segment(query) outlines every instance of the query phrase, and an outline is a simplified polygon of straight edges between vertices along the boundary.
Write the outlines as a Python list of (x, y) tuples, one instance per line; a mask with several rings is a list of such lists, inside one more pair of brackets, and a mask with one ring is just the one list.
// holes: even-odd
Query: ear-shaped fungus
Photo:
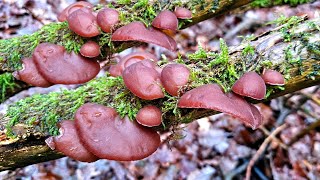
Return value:
[(117, 10), (109, 8), (104, 8), (98, 12), (97, 17), (97, 22), (100, 27), (102, 30), (103, 31), (107, 33), (111, 33), (113, 29), (113, 28), (119, 21), (119, 12)]
[(178, 17), (176, 18), (183, 19), (188, 19), (192, 18), (192, 12), (189, 10), (185, 8), (181, 7), (177, 7), (174, 12), (174, 14)]
[(265, 69), (263, 72), (263, 74), (261, 76), (265, 83), (271, 85), (283, 85), (285, 84), (285, 80), (283, 76), (280, 72), (273, 70), (269, 69)]
[(51, 149), (56, 150), (63, 153), (63, 154), (72, 158), (73, 159), (84, 162), (93, 162), (99, 159), (99, 158), (94, 155), (87, 150), (82, 144), (79, 139), (76, 129), (74, 121), (68, 120), (64, 120), (59, 123), (60, 128), (59, 129), (60, 134), (59, 136), (49, 137), (46, 141), (46, 142)]
[(115, 77), (117, 76), (121, 76), (124, 69), (129, 66), (137, 62), (147, 59), (154, 60), (152, 61), (157, 62), (157, 58), (153, 54), (146, 52), (135, 52), (130, 54), (129, 54), (125, 56), (122, 58), (121, 59), (118, 64), (114, 65), (111, 65), (109, 71), (111, 75)]
[(170, 37), (165, 34), (158, 31), (153, 30), (148, 30), (142, 22), (133, 22), (121, 27), (115, 31), (112, 35), (111, 40), (114, 41), (138, 41), (148, 43), (152, 43), (163, 47), (173, 51), (176, 50), (177, 46), (176, 42)]
[(52, 85), (52, 83), (48, 82), (39, 72), (32, 58), (25, 58), (22, 60), (23, 64), (23, 69), (15, 72), (14, 73), (15, 78), (19, 80), (23, 81), (34, 86), (43, 87), (48, 87)]
[(78, 109), (75, 115), (76, 127), (81, 141), (88, 150), (100, 158), (121, 161), (129, 161), (142, 159), (150, 155), (156, 151), (160, 144), (160, 138), (159, 134), (151, 129), (142, 126), (135, 122), (130, 121), (127, 117), (121, 119), (114, 109), (106, 107), (102, 105), (87, 103)]
[(235, 83), (232, 87), (232, 91), (239, 95), (249, 97), (255, 99), (260, 100), (264, 99), (266, 92), (266, 87), (264, 82), (260, 75), (255, 72), (248, 72), (242, 75)]
[(164, 67), (161, 73), (161, 81), (166, 91), (173, 96), (177, 96), (178, 94), (179, 88), (180, 88), (185, 85), (186, 85), (189, 79), (190, 71), (185, 65), (181, 64), (168, 64), (168, 65)]
[(77, 34), (83, 37), (92, 37), (96, 36), (100, 34), (96, 20), (96, 18), (93, 14), (91, 10), (86, 8), (81, 8), (71, 13), (67, 18), (69, 29), (76, 33)]
[(58, 16), (58, 21), (62, 22), (67, 20), (67, 18), (70, 14), (79, 9), (83, 8), (87, 8), (91, 10), (93, 7), (93, 5), (91, 3), (83, 1), (79, 1), (79, 2), (74, 3), (65, 8)]
[(153, 105), (148, 105), (139, 110), (136, 117), (137, 122), (142, 125), (149, 127), (157, 126), (161, 124), (162, 120), (162, 114), (161, 110), (157, 107)]
[(98, 73), (100, 69), (99, 63), (95, 61), (89, 59), (76, 54), (73, 51), (71, 54), (67, 53), (63, 46), (47, 43), (40, 43), (35, 49), (33, 55), (33, 59), (41, 75), (48, 81), (55, 84), (78, 84), (86, 82), (94, 78)]
[(251, 105), (241, 97), (235, 94), (231, 93), (225, 94), (219, 85), (215, 84), (208, 84), (196, 88), (191, 90), (187, 92), (182, 96), (178, 102), (178, 108), (198, 108), (211, 109), (217, 111), (223, 112), (240, 119), (242, 121), (249, 125), (254, 129), (258, 127), (262, 123), (262, 119), (261, 114), (256, 112), (252, 112)]
[(155, 18), (152, 23), (152, 26), (159, 29), (163, 30), (167, 30), (172, 32), (176, 32), (178, 28), (178, 20), (175, 14), (172, 12), (168, 10), (163, 10), (165, 11), (160, 12)]
[(81, 55), (86, 57), (91, 58), (99, 56), (100, 52), (100, 48), (99, 44), (94, 41), (89, 41), (87, 42), (81, 46), (80, 51)]
[(123, 72), (123, 79), (126, 86), (132, 93), (141, 98), (147, 100), (152, 100), (165, 97), (164, 96), (161, 87), (160, 75), (159, 74), (153, 67), (152, 69), (153, 63), (149, 60), (145, 60), (133, 64), (125, 69)]

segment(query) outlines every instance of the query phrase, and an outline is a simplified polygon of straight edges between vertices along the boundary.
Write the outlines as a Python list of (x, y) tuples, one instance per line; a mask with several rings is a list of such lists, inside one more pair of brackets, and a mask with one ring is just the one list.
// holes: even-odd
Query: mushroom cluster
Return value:
[(40, 43), (35, 49), (33, 53), (32, 58), (25, 58), (22, 60), (23, 64), (23, 69), (18, 71), (14, 72), (14, 76), (18, 79), (34, 86), (47, 87), (53, 84), (77, 84), (84, 83), (94, 78), (98, 73), (100, 69), (100, 66), (98, 62), (93, 60), (74, 53), (75, 52), (68, 53), (63, 46), (47, 43)]
[[(76, 112), (74, 121), (70, 120), (65, 120), (60, 122), (59, 136), (50, 137), (45, 141), (51, 149), (59, 151), (68, 156), (79, 161), (92, 162), (101, 159), (105, 159), (123, 161), (130, 161), (143, 159), (155, 152), (160, 145), (160, 137), (157, 132), (147, 127), (142, 126), (135, 121), (130, 121), (126, 116), (123, 120), (112, 107), (110, 108), (102, 105), (87, 103), (80, 107)], [(152, 112), (147, 115), (145, 114), (149, 112), (141, 112), (144, 114), (139, 118), (146, 119), (154, 116)]]

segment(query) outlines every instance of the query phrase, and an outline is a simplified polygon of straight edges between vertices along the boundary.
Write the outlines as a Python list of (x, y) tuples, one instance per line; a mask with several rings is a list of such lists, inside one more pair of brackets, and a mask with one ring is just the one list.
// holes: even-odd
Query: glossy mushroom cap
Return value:
[(260, 100), (264, 99), (266, 92), (266, 86), (264, 81), (260, 76), (260, 75), (255, 72), (248, 72), (242, 75), (235, 83), (232, 87), (232, 90), (233, 92), (242, 96), (251, 97), (249, 98)]
[(93, 7), (93, 5), (91, 3), (83, 1), (79, 1), (79, 2), (74, 3), (65, 8), (58, 16), (58, 21), (62, 22), (67, 20), (67, 18), (70, 14), (79, 9), (83, 8), (87, 8), (91, 10)]
[(81, 141), (88, 150), (100, 158), (121, 161), (130, 161), (143, 159), (156, 151), (160, 144), (160, 136), (156, 131), (140, 125), (134, 121), (130, 121), (127, 117), (121, 119), (114, 109), (106, 107), (102, 105), (87, 103), (78, 109), (75, 115), (76, 127)]
[(238, 95), (231, 93), (225, 94), (219, 85), (215, 84), (208, 84), (196, 88), (191, 90), (187, 92), (182, 96), (178, 102), (178, 108), (198, 108), (211, 109), (217, 111), (223, 112), (230, 115), (240, 119), (243, 122), (249, 125), (255, 130), (262, 122), (262, 118), (261, 114), (257, 111), (253, 112), (250, 104)]
[(190, 71), (185, 65), (181, 64), (168, 64), (168, 65), (164, 67), (161, 73), (161, 81), (166, 91), (173, 96), (177, 96), (179, 92), (178, 92), (181, 87), (187, 84), (189, 79)]
[(159, 74), (152, 66), (153, 62), (149, 60), (145, 60), (133, 64), (125, 69), (122, 74), (124, 82), (126, 86), (131, 92), (137, 96), (142, 99), (148, 100), (152, 100), (165, 97), (164, 96), (161, 87), (160, 75)]
[(96, 36), (100, 34), (96, 20), (96, 18), (93, 14), (92, 11), (86, 8), (81, 8), (71, 13), (67, 18), (69, 29), (76, 33), (77, 34), (83, 37), (92, 37)]
[(135, 52), (127, 55), (122, 58), (121, 59), (118, 64), (114, 65), (111, 65), (109, 71), (111, 75), (115, 77), (117, 76), (121, 76), (124, 69), (129, 66), (137, 62), (147, 59), (154, 60), (152, 61), (157, 62), (157, 58), (153, 54), (146, 52)]
[(99, 159), (99, 158), (94, 155), (87, 150), (82, 144), (80, 141), (76, 130), (74, 121), (68, 120), (64, 120), (59, 123), (60, 128), (59, 129), (60, 135), (58, 136), (51, 137), (48, 139), (46, 141), (48, 145), (51, 149), (56, 150), (73, 159), (84, 162), (93, 162)]
[(97, 22), (100, 27), (102, 30), (103, 31), (107, 33), (111, 33), (114, 27), (119, 21), (119, 12), (117, 10), (109, 8), (104, 8), (98, 12), (97, 17)]
[(152, 43), (163, 47), (168, 49), (172, 51), (176, 50), (177, 46), (176, 42), (170, 37), (163, 33), (159, 31), (153, 30), (148, 30), (142, 22), (133, 22), (121, 27), (115, 31), (112, 35), (111, 40), (114, 41), (138, 41), (148, 43)]
[(177, 7), (174, 12), (174, 14), (175, 14), (177, 18), (182, 19), (191, 19), (192, 17), (192, 12), (189, 10), (185, 8), (181, 7)]
[(32, 58), (24, 58), (23, 60), (22, 58), (23, 65), (23, 69), (18, 71), (14, 72), (14, 77), (19, 80), (23, 81), (34, 86), (41, 87), (48, 87), (52, 85), (52, 83), (48, 82), (39, 72)]
[(265, 69), (262, 75), (261, 76), (265, 83), (271, 85), (283, 85), (285, 84), (285, 80), (283, 76), (280, 72), (273, 70), (269, 69)]
[(81, 46), (81, 47), (80, 51), (81, 55), (86, 57), (91, 58), (99, 56), (100, 52), (100, 48), (99, 44), (94, 41), (89, 41), (87, 42)]
[(84, 83), (94, 78), (98, 73), (100, 69), (100, 66), (98, 62), (92, 60), (76, 54), (73, 52), (70, 54), (66, 52), (63, 46), (47, 43), (40, 43), (35, 49), (33, 55), (33, 59), (41, 75), (48, 81), (54, 84), (79, 84)]
[(142, 125), (145, 126), (149, 127), (158, 126), (160, 125), (162, 121), (161, 116), (162, 118), (162, 113), (160, 109), (157, 107), (153, 105), (148, 105), (139, 110), (136, 117), (137, 122)]
[(178, 27), (178, 20), (175, 14), (172, 12), (168, 10), (163, 10), (165, 11), (160, 12), (153, 21), (152, 24), (153, 27), (163, 30), (169, 30), (174, 32), (177, 31)]

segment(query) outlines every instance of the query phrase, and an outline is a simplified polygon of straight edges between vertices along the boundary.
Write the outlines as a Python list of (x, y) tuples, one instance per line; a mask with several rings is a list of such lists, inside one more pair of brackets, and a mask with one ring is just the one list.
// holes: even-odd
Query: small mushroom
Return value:
[(91, 10), (86, 8), (81, 8), (71, 13), (67, 18), (69, 29), (76, 33), (77, 34), (83, 37), (92, 37), (96, 36), (100, 34), (96, 20), (96, 18), (93, 14)]
[(260, 100), (264, 99), (266, 92), (266, 86), (263, 79), (255, 72), (248, 72), (242, 75), (235, 83), (232, 87), (232, 90), (233, 92), (242, 96), (251, 97), (249, 98)]
[(155, 62), (157, 61), (157, 57), (152, 54), (147, 52), (133, 52), (135, 53), (131, 53), (121, 58), (121, 59), (118, 64), (114, 65), (111, 65), (109, 71), (111, 75), (115, 77), (117, 76), (121, 76), (124, 69), (129, 66), (135, 63), (145, 59), (149, 59), (154, 61)]
[(174, 12), (174, 14), (175, 14), (177, 18), (182, 19), (191, 19), (192, 17), (192, 12), (189, 10), (185, 8), (181, 7), (177, 7)]
[(283, 85), (285, 84), (285, 80), (283, 76), (280, 72), (274, 70), (268, 69), (264, 69), (263, 74), (261, 76), (265, 83), (271, 85)]
[(172, 12), (168, 10), (163, 10), (165, 11), (160, 12), (155, 18), (152, 22), (152, 26), (158, 29), (162, 30), (169, 31), (169, 35), (173, 34), (177, 31), (178, 27), (178, 20), (176, 15)]
[(73, 159), (84, 162), (93, 162), (99, 159), (99, 158), (94, 155), (87, 150), (82, 144), (80, 141), (76, 130), (74, 121), (70, 120), (64, 120), (59, 123), (59, 130), (60, 134), (59, 136), (49, 137), (46, 141), (46, 142), (51, 149), (56, 150)]
[(39, 72), (32, 58), (24, 58), (23, 60), (22, 58), (23, 65), (23, 69), (15, 72), (13, 74), (16, 79), (23, 81), (34, 86), (41, 87), (48, 87), (52, 85), (52, 83), (48, 82)]
[(58, 21), (62, 22), (67, 20), (67, 18), (70, 14), (79, 9), (83, 8), (87, 8), (91, 10), (93, 7), (93, 5), (91, 3), (83, 1), (79, 1), (79, 2), (74, 3), (65, 8), (58, 16)]
[(94, 41), (89, 41), (87, 42), (81, 46), (80, 51), (81, 55), (89, 58), (93, 58), (99, 56), (100, 52), (100, 48), (99, 44)]
[(219, 85), (215, 84), (208, 84), (196, 88), (189, 91), (182, 95), (178, 103), (178, 108), (199, 108), (210, 109), (218, 111), (223, 112), (230, 115), (240, 119), (243, 122), (249, 125), (255, 130), (262, 122), (262, 118), (258, 117), (259, 114), (256, 112), (252, 112), (252, 108), (248, 102), (241, 97), (233, 93), (225, 94)]
[(78, 55), (73, 52), (67, 53), (63, 46), (47, 43), (40, 43), (35, 49), (33, 55), (33, 59), (35, 63), (37, 68), (42, 76), (51, 83), (56, 84), (79, 84), (84, 83), (94, 78), (98, 73), (100, 69), (99, 63), (90, 59), (84, 57), (80, 55)]
[(114, 41), (138, 41), (148, 43), (152, 43), (161, 46), (170, 50), (175, 51), (177, 47), (177, 45), (175, 41), (170, 37), (163, 33), (155, 30), (148, 30), (142, 22), (132, 22), (128, 24), (117, 29), (112, 35), (111, 40)]
[(111, 33), (114, 27), (119, 21), (119, 12), (117, 10), (109, 8), (104, 8), (98, 12), (97, 17), (97, 22), (100, 27), (102, 30), (103, 31), (107, 33)]
[(141, 126), (135, 121), (130, 121), (127, 116), (122, 120), (113, 108), (109, 108), (102, 105), (87, 103), (80, 107), (75, 114), (76, 127), (81, 141), (88, 150), (100, 158), (121, 161), (130, 161), (143, 159), (156, 151), (160, 144), (160, 137), (158, 133), (149, 128)]
[(123, 79), (126, 86), (132, 93), (141, 98), (147, 100), (152, 100), (164, 97), (164, 93), (162, 91), (160, 77), (159, 73), (153, 68), (152, 67), (153, 62), (149, 60), (145, 60), (133, 64), (125, 69), (123, 72)]
[(179, 90), (182, 86), (186, 85), (189, 79), (190, 71), (185, 65), (181, 64), (168, 64), (168, 65), (164, 67), (161, 73), (161, 81), (166, 91), (173, 96), (177, 96), (179, 94)]
[(161, 124), (162, 120), (162, 114), (161, 110), (157, 107), (153, 105), (147, 105), (138, 111), (136, 118), (137, 122), (142, 125), (145, 126), (149, 127), (158, 126)]

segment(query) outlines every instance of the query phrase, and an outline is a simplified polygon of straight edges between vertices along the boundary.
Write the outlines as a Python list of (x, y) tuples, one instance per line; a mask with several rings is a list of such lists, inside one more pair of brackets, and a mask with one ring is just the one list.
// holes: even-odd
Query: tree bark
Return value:
[[(178, 99), (171, 97), (148, 102), (141, 101), (132, 95), (124, 86), (121, 78), (114, 78), (106, 76), (94, 80), (75, 90), (53, 93), (46, 95), (37, 95), (18, 102), (12, 105), (8, 110), (7, 114), (0, 116), (0, 170), (11, 169), (62, 157), (60, 153), (50, 150), (45, 144), (44, 139), (49, 135), (56, 134), (57, 131), (56, 122), (63, 119), (73, 119), (73, 114), (78, 107), (87, 102), (93, 102), (113, 106), (120, 112), (130, 114), (134, 116), (135, 110), (147, 103), (151, 103), (156, 104), (164, 110), (169, 109), (165, 114), (165, 120), (166, 128), (158, 127), (156, 129), (162, 131), (181, 123), (189, 123), (196, 119), (217, 113), (211, 110), (197, 109), (178, 109), (181, 111), (178, 115), (173, 112), (173, 108)], [(298, 20), (292, 24), (291, 22), (280, 26), (274, 30), (265, 33), (257, 37), (242, 42), (242, 44), (236, 47), (229, 47), (228, 54), (228, 64), (234, 64), (240, 75), (245, 72), (254, 70), (260, 72), (264, 68), (276, 69), (283, 73), (287, 78), (283, 91), (276, 88), (269, 88), (270, 95), (264, 101), (314, 85), (320, 82), (319, 70), (320, 66), (319, 56), (320, 32), (320, 21), (317, 19), (312, 21)], [(211, 57), (207, 51), (207, 56), (195, 59), (191, 57), (184, 62), (193, 70), (198, 69), (202, 74), (212, 72), (212, 76), (219, 80), (219, 77), (215, 70), (210, 69), (208, 70), (201, 69), (216, 60), (217, 56)], [(215, 80), (206, 80), (207, 77), (199, 78), (199, 81), (191, 86), (193, 88), (206, 83), (216, 83)], [(1, 66), (3, 72), (10, 72), (18, 69), (19, 67), (7, 65), (5, 61)], [(229, 7), (240, 6), (239, 1), (219, 1), (226, 2), (225, 8)], [(210, 17), (212, 15), (200, 15), (199, 20), (195, 19), (194, 22), (198, 22)], [(230, 87), (230, 82), (223, 82), (228, 90)], [(7, 136), (8, 133), (14, 133), (15, 138)], [(123, 102), (122, 99), (126, 100), (129, 99), (133, 101), (129, 103)], [(120, 108), (119, 104), (133, 109)], [(221, 71), (226, 71), (227, 67), (221, 67)], [(204, 63), (204, 67), (199, 65)], [(262, 101), (254, 101), (257, 103)], [(253, 51), (246, 51), (249, 49)]]

